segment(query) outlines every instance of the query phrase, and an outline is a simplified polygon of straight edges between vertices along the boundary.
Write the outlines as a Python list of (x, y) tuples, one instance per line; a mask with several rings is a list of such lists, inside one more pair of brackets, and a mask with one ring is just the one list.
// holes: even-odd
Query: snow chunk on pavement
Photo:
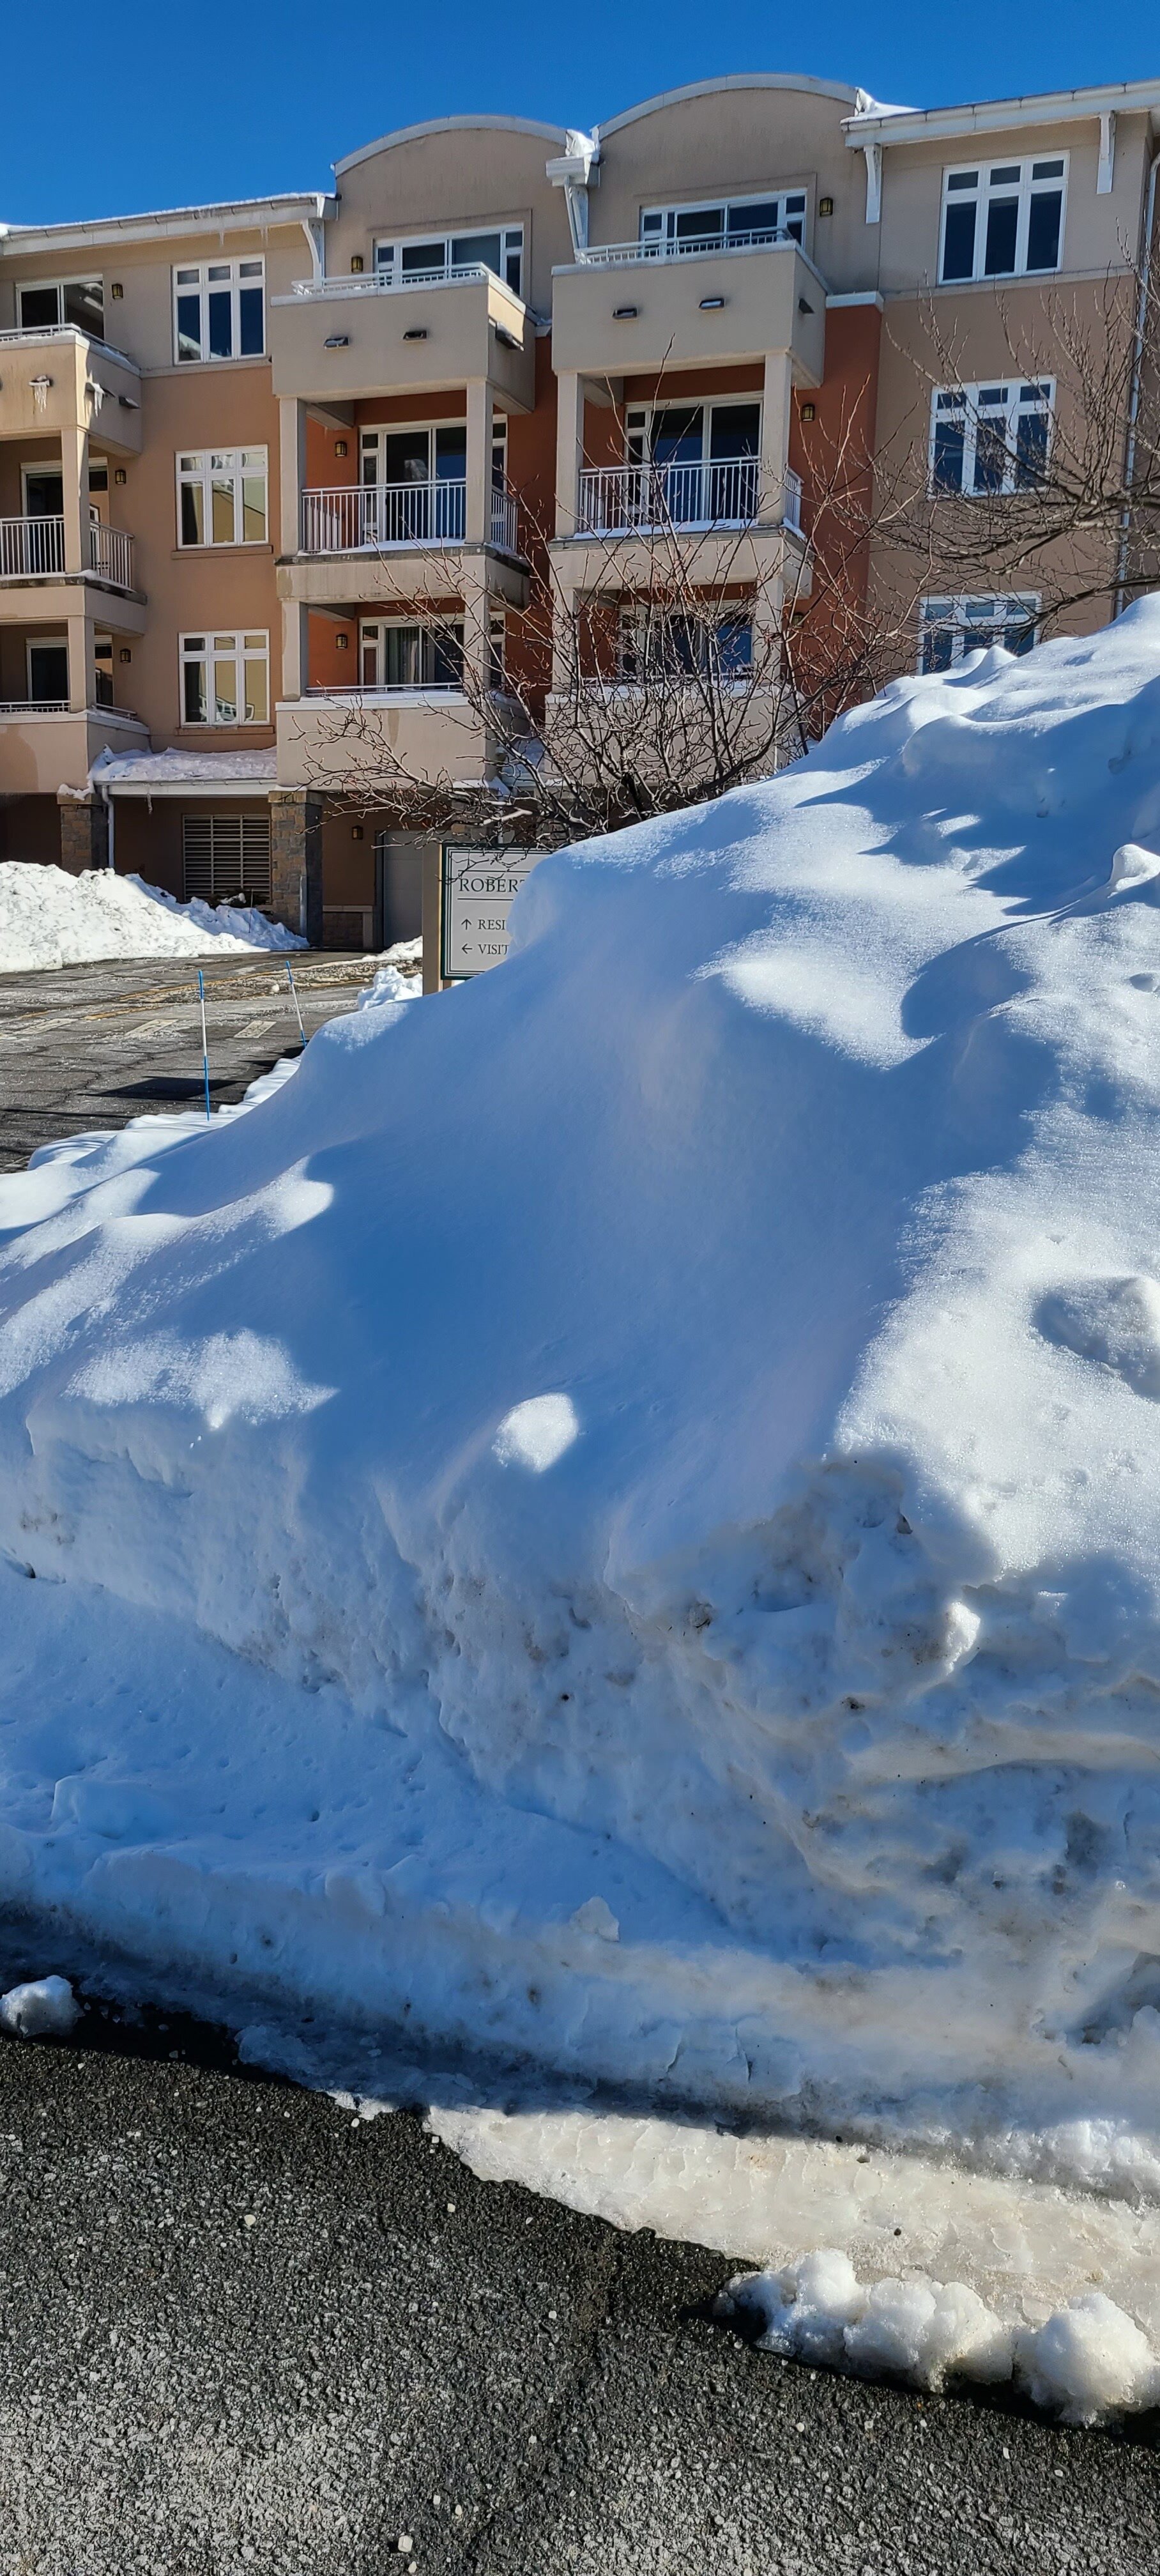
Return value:
[(0, 861), (0, 973), (29, 972), (110, 959), (205, 957), (258, 950), (287, 951), (306, 946), (306, 942), (252, 907), (211, 906), (198, 898), (186, 904), (134, 875), (120, 876), (108, 868), (75, 876), (50, 863)]
[(68, 2036), (81, 2015), (70, 1982), (57, 1974), (42, 1979), (20, 1983), (0, 1996), (0, 2025), (16, 2037)]

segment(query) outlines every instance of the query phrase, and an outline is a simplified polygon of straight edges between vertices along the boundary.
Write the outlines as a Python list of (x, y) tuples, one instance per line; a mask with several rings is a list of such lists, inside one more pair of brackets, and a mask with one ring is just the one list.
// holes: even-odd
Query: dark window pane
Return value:
[(451, 247), (451, 264), (453, 268), (482, 265), (501, 275), (501, 235), (497, 232), (452, 238)]
[(466, 475), (466, 429), (461, 423), (437, 429), (435, 438), (436, 458), (435, 470), (437, 478), (463, 480)]
[(1046, 270), (1055, 268), (1059, 265), (1062, 194), (1052, 189), (1032, 196), (1030, 203), (1027, 265), (1029, 270)]
[(384, 480), (388, 485), (426, 483), (430, 474), (429, 433), (425, 430), (388, 434), (384, 441)]
[(725, 229), (725, 208), (718, 207), (710, 209), (684, 209), (676, 211), (673, 230), (675, 239), (679, 241), (723, 238)]
[(446, 263), (446, 243), (443, 240), (403, 245), (401, 252), (401, 269), (404, 274), (442, 271)]
[(760, 405), (715, 406), (712, 412), (710, 430), (710, 454), (713, 460), (757, 457), (760, 449)]
[(202, 663), (188, 662), (184, 665), (183, 680), (183, 713), (185, 723), (196, 723), (204, 721), (206, 716), (205, 668)]
[(67, 324), (98, 337), (102, 336), (104, 325), (103, 285), (99, 282), (66, 285), (63, 289), (64, 319)]
[(988, 208), (984, 273), (989, 276), (1013, 274), (1015, 269), (1018, 215), (1018, 200), (1013, 198), (992, 201)]
[(199, 545), (203, 543), (202, 510), (202, 491), (200, 485), (183, 483), (180, 490), (181, 520), (181, 544), (186, 545)]
[(1026, 622), (1009, 630), (1002, 639), (1014, 655), (1023, 656), (1033, 648), (1035, 641), (1035, 630), (1033, 621), (1029, 611)]
[(936, 421), (934, 449), (933, 482), (936, 492), (960, 493), (963, 486), (965, 427), (963, 419), (941, 418)]
[(728, 210), (728, 235), (771, 234), (779, 227), (780, 215), (779, 200), (732, 206)]
[(505, 254), (505, 273), (507, 285), (518, 295), (522, 293), (522, 252), (515, 250)]
[(264, 348), (264, 298), (262, 287), (243, 286), (239, 296), (239, 323), (240, 355), (261, 355)]
[(1005, 420), (979, 419), (977, 425), (974, 488), (977, 493), (999, 493), (1002, 489), (1008, 461)]
[(211, 291), (208, 296), (209, 354), (213, 357), (228, 357), (233, 354), (232, 339), (231, 299), (229, 289)]
[(54, 328), (59, 321), (59, 293), (55, 285), (44, 288), (27, 288), (20, 291), (20, 309), (21, 327), (27, 329)]
[(749, 618), (739, 616), (726, 621), (718, 628), (716, 639), (719, 666), (722, 677), (727, 679), (742, 676), (750, 670), (752, 658), (752, 626)]
[(949, 623), (937, 624), (930, 622), (924, 626), (922, 664), (924, 672), (929, 674), (948, 671), (952, 666), (953, 628)]
[(200, 299), (197, 293), (179, 295), (177, 300), (178, 360), (195, 360), (201, 357)]
[(1046, 464), (1048, 421), (1048, 414), (1046, 408), (1019, 415), (1017, 433), (1017, 461), (1015, 478), (1016, 488), (1029, 488), (1040, 480)]
[(701, 407), (667, 407), (654, 415), (652, 449), (654, 458), (658, 463), (699, 461), (702, 453), (703, 416)]
[(433, 685), (459, 687), (462, 681), (463, 663), (462, 638), (451, 631), (435, 635), (430, 640), (430, 668)]
[(972, 278), (974, 269), (976, 205), (972, 202), (947, 205), (945, 220), (942, 278), (944, 282)]
[(69, 696), (68, 651), (66, 645), (33, 645), (29, 655), (31, 696), (36, 702), (66, 700)]

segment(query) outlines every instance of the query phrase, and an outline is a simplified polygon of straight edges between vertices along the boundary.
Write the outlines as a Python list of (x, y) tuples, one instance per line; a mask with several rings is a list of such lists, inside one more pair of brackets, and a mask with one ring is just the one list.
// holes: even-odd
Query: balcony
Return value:
[(512, 715), (505, 700), (495, 700), (496, 721), (492, 727), (458, 689), (427, 686), (415, 689), (370, 689), (314, 691), (301, 699), (281, 702), (276, 711), (278, 780), (283, 786), (309, 786), (385, 799), (409, 787), (475, 784), (493, 775), (510, 738)]
[(553, 363), (557, 372), (603, 377), (656, 369), (668, 373), (691, 367), (749, 363), (781, 351), (791, 354), (795, 383), (817, 387), (824, 369), (825, 282), (794, 240), (764, 236), (599, 246), (579, 253), (574, 264), (555, 269), (553, 295)]
[(133, 539), (127, 532), (92, 522), (84, 533), (87, 539), (85, 571), (77, 577), (66, 570), (64, 516), (46, 516), (0, 518), (0, 581), (69, 580), (90, 574), (109, 586), (128, 592), (134, 591)]
[(535, 326), (522, 300), (488, 268), (477, 266), (411, 274), (396, 281), (379, 275), (299, 280), (290, 294), (270, 298), (269, 323), (274, 393), (281, 398), (347, 402), (380, 394), (457, 388), (472, 381), (489, 382), (505, 407), (529, 412), (534, 404)]
[[(397, 547), (461, 547), (466, 539), (467, 481), (449, 478), (426, 482), (306, 490), (302, 496), (301, 543), (303, 553), (314, 555), (378, 554)], [(514, 557), (517, 552), (517, 505), (515, 493), (494, 487), (490, 494), (490, 545)]]
[(105, 706), (72, 709), (64, 701), (24, 700), (0, 703), (0, 789), (8, 796), (39, 794), (54, 796), (61, 784), (84, 788), (94, 761), (106, 750), (119, 752), (149, 749), (147, 726), (131, 711)]
[(0, 333), (0, 437), (48, 437), (91, 430), (99, 434), (101, 445), (130, 454), (139, 453), (142, 444), (141, 377), (134, 361), (73, 327), (63, 326)]
[(580, 473), (576, 532), (578, 536), (664, 535), (747, 529), (762, 516), (767, 525), (778, 524), (801, 536), (801, 479), (791, 469), (784, 473), (780, 503), (762, 512), (760, 460), (754, 458), (659, 465), (643, 464), (587, 470)]

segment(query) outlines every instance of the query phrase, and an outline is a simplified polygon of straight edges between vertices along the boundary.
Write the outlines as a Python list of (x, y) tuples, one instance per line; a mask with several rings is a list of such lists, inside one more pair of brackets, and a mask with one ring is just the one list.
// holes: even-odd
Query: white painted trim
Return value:
[(601, 141), (647, 116), (680, 103), (707, 96), (740, 91), (767, 91), (794, 92), (847, 102), (857, 110), (858, 102), (867, 95), (861, 90), (812, 76), (771, 73), (721, 76), (689, 84), (658, 94), (592, 128), (594, 140)]
[(1152, 80), (1010, 98), (1003, 100), (923, 110), (872, 109), (843, 121), (848, 149), (863, 149), (868, 136), (892, 145), (990, 133), (1010, 132), (1020, 128), (1080, 121), (1099, 116), (1110, 108), (1122, 114), (1151, 114), (1160, 117), (1160, 82)]
[(1096, 194), (1108, 194), (1112, 192), (1114, 176), (1117, 111), (1106, 108), (1100, 115), (1100, 141)]
[(421, 122), (388, 133), (336, 161), (333, 165), (336, 177), (387, 150), (414, 141), (452, 132), (487, 131), (508, 132), (542, 138), (566, 147), (568, 131), (540, 121), (498, 114), (455, 114)]
[(874, 289), (826, 295), (826, 310), (852, 307), (875, 307), (882, 313), (885, 308), (885, 297), (881, 291)]
[(865, 222), (868, 227), (880, 223), (882, 179), (882, 144), (876, 141), (867, 141), (860, 146), (864, 153), (866, 176), (866, 189)]
[(273, 224), (299, 225), (304, 219), (326, 220), (336, 213), (336, 199), (321, 192), (119, 217), (109, 217), (76, 224), (0, 228), (0, 257), (13, 258), (40, 252), (136, 242), (254, 229)]
[[(974, 193), (950, 191), (951, 178), (967, 176), (971, 165), (960, 162), (944, 166), (938, 240), (938, 285), (949, 289), (966, 284), (985, 283), (993, 288), (1010, 279), (1057, 277), (1063, 271), (1071, 155), (1065, 148), (1049, 157), (1063, 163), (1061, 178), (1034, 179), (1035, 153), (1024, 152), (1016, 164), (993, 160), (989, 155), (978, 155), (974, 165), (977, 175)], [(986, 256), (987, 210), (990, 199), (990, 171), (1007, 167), (1017, 167), (1016, 265), (1011, 271), (987, 272), (981, 264)], [(1026, 263), (1031, 205), (1035, 197), (1059, 189), (1060, 216), (1057, 259), (1053, 268), (1030, 269)], [(975, 206), (974, 271), (970, 280), (947, 278), (943, 275), (947, 213), (954, 204), (969, 204)], [(1016, 182), (1002, 190), (1007, 196)]]

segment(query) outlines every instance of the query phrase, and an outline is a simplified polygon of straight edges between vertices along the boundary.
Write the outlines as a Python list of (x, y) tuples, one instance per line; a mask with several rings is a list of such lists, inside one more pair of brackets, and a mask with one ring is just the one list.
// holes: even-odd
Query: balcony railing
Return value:
[[(302, 552), (312, 555), (337, 555), (410, 546), (457, 546), (465, 543), (467, 481), (448, 478), (419, 483), (350, 486), (306, 490), (302, 495)], [(517, 500), (505, 487), (490, 491), (490, 544), (513, 554), (517, 549)]]
[(801, 248), (798, 234), (784, 227), (674, 238), (655, 238), (603, 245), (592, 245), (576, 251), (575, 264), (582, 266), (610, 266), (629, 265), (651, 260), (663, 260), (714, 253), (763, 249), (787, 242)]
[(480, 262), (458, 266), (445, 263), (427, 269), (410, 271), (399, 275), (383, 272), (346, 276), (309, 277), (292, 282), (292, 296), (308, 300), (338, 300), (378, 293), (393, 293), (411, 288), (477, 282), (496, 277), (494, 272)]
[[(66, 571), (63, 515), (0, 518), (0, 578), (64, 577)], [(133, 589), (133, 539), (128, 533), (93, 522), (88, 529), (88, 568), (115, 587)]]
[[(585, 470), (580, 477), (576, 533), (590, 535), (642, 534), (747, 527), (757, 519), (761, 494), (761, 470), (756, 457), (735, 460), (664, 464), (653, 463)], [(796, 474), (788, 470), (783, 479), (781, 523), (800, 535), (801, 483)]]

